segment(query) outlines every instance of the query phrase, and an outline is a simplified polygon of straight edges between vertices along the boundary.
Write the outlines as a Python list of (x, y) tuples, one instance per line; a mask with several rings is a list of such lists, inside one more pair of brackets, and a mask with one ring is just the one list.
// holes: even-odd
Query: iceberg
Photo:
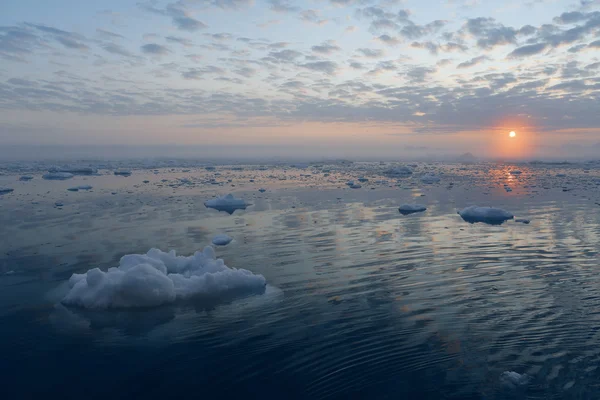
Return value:
[(440, 177), (435, 175), (428, 174), (421, 177), (421, 181), (426, 184), (432, 184), (440, 182), (441, 178)]
[(408, 215), (413, 213), (422, 212), (428, 209), (424, 206), (419, 204), (404, 204), (399, 207), (399, 212), (403, 215)]
[(502, 209), (490, 207), (469, 206), (458, 212), (458, 213), (464, 220), (470, 223), (475, 223), (480, 222), (492, 225), (500, 225), (506, 221), (514, 218), (514, 215)]
[(407, 177), (411, 175), (413, 173), (411, 169), (405, 166), (401, 166), (399, 167), (391, 168), (383, 172), (383, 174), (389, 177)]
[(214, 236), (212, 240), (212, 243), (217, 246), (224, 246), (229, 244), (233, 239), (233, 238), (225, 234), (221, 234)]
[(214, 199), (209, 200), (204, 203), (207, 208), (211, 208), (216, 209), (219, 211), (224, 211), (232, 215), (234, 211), (238, 209), (245, 209), (250, 205), (242, 199), (236, 198), (231, 194)]
[(42, 178), (46, 180), (67, 180), (72, 178), (75, 176), (71, 173), (65, 172), (50, 172), (48, 173), (43, 175)]
[(82, 274), (73, 274), (69, 280), (69, 291), (62, 300), (63, 305), (93, 309), (119, 309), (155, 307), (179, 301), (190, 301), (234, 294), (263, 294), (267, 283), (264, 277), (246, 270), (227, 267), (222, 259), (216, 259), (213, 247), (206, 246), (202, 252), (198, 251), (191, 256), (177, 256), (175, 251), (165, 252), (153, 248), (145, 254), (133, 254), (122, 256), (118, 267), (111, 267), (105, 272), (96, 267)]

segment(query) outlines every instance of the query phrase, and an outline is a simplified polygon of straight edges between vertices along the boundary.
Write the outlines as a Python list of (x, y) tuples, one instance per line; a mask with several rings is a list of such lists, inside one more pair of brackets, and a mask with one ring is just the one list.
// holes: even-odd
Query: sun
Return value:
[(512, 131), (509, 133), (509, 137), (513, 138), (516, 137), (516, 132), (514, 131)]

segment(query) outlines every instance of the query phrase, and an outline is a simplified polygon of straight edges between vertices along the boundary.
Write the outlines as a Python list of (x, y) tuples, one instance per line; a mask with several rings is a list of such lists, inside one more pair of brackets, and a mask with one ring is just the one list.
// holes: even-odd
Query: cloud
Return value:
[(333, 43), (331, 42), (326, 42), (320, 45), (317, 45), (311, 47), (312, 51), (320, 54), (324, 54), (328, 55), (341, 50), (341, 48)]
[(496, 46), (510, 44), (515, 44), (517, 41), (517, 32), (514, 28), (505, 26), (497, 22), (492, 18), (478, 17), (480, 18), (468, 19), (462, 29), (477, 38), (477, 46), (484, 49), (492, 48)]
[(110, 39), (108, 40), (117, 39), (124, 39), (124, 36), (121, 35), (110, 31), (98, 28), (97, 27), (96, 31), (98, 35), (105, 39)]
[(151, 44), (146, 44), (141, 46), (141, 50), (143, 53), (155, 55), (165, 55), (171, 52), (166, 46), (164, 46), (154, 43), (149, 43)]
[(123, 47), (117, 44), (113, 43), (106, 43), (101, 45), (102, 48), (106, 51), (113, 54), (120, 55), (126, 57), (134, 57), (134, 55), (126, 49)]
[(190, 80), (200, 80), (204, 78), (204, 75), (213, 74), (225, 74), (225, 70), (219, 67), (209, 65), (205, 67), (199, 68), (190, 68), (182, 73), (182, 78)]
[(269, 58), (275, 59), (276, 61), (283, 62), (292, 62), (298, 58), (303, 56), (303, 54), (302, 53), (295, 50), (287, 49), (279, 51), (271, 51), (269, 54)]
[(193, 42), (189, 39), (181, 37), (172, 36), (168, 36), (164, 39), (168, 42), (176, 43), (182, 45), (186, 47), (190, 47), (193, 46)]
[(183, 2), (171, 3), (167, 5), (165, 9), (159, 9), (154, 7), (153, 2), (146, 2), (144, 3), (138, 3), (139, 7), (147, 11), (160, 15), (171, 17), (172, 23), (175, 27), (181, 30), (192, 32), (207, 28), (207, 25), (200, 21), (192, 17), (188, 10), (185, 7)]
[(332, 61), (315, 61), (317, 62), (312, 62), (300, 64), (301, 67), (315, 71), (322, 72), (327, 74), (332, 75), (336, 72), (338, 67), (336, 63)]
[(482, 63), (492, 59), (489, 57), (484, 55), (482, 56), (478, 56), (471, 59), (467, 61), (461, 63), (457, 65), (457, 69), (460, 69), (469, 68)]
[(320, 16), (318, 11), (313, 9), (308, 9), (300, 12), (299, 17), (302, 21), (319, 25), (323, 25), (327, 23), (329, 21), (326, 19), (322, 19)]
[(396, 37), (393, 37), (389, 35), (385, 34), (381, 35), (377, 38), (377, 39), (383, 43), (390, 46), (396, 46), (402, 42)]
[(294, 13), (300, 11), (300, 8), (292, 5), (289, 1), (285, 0), (267, 0), (270, 5), (270, 10), (277, 13)]
[(588, 47), (593, 48), (600, 48), (600, 40), (596, 40), (596, 41), (589, 43)]
[(83, 43), (86, 39), (81, 35), (52, 27), (38, 24), (26, 23), (25, 25), (35, 28), (37, 30), (47, 34), (55, 40), (60, 43), (65, 47), (70, 49), (83, 50), (89, 50), (89, 47)]
[(363, 48), (359, 48), (355, 51), (362, 54), (364, 57), (371, 58), (380, 58), (384, 56), (385, 54), (384, 50), (380, 49)]
[(510, 53), (507, 57), (510, 58), (516, 58), (525, 57), (541, 53), (543, 51), (547, 48), (547, 43), (538, 43), (536, 44), (528, 45), (517, 48)]

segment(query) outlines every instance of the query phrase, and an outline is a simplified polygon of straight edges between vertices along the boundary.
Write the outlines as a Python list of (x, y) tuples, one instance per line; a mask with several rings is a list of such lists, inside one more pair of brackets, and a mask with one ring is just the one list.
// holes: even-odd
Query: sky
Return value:
[[(179, 146), (221, 153), (231, 146), (233, 154), (299, 154), (342, 157), (472, 153), (484, 157), (563, 157), (600, 155), (600, 0), (522, 0), (518, 1), (466, 0), (201, 0), (157, 1), (5, 0), (0, 6), (0, 145), (110, 145)], [(509, 131), (517, 131), (517, 138), (509, 139)]]

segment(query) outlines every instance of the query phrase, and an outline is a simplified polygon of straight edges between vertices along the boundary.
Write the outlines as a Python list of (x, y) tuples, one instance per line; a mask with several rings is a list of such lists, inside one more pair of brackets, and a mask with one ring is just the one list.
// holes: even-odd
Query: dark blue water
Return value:
[[(600, 397), (600, 261), (600, 218), (598, 172), (572, 168), (557, 179), (554, 169), (520, 167), (521, 176), (507, 174), (514, 166), (471, 167), (437, 166), (434, 170), (442, 176), (440, 184), (423, 185), (416, 178), (383, 184), (368, 183), (382, 178), (368, 168), (308, 176), (311, 171), (221, 171), (220, 180), (233, 179), (229, 188), (201, 183), (172, 187), (161, 179), (175, 180), (174, 171), (138, 172), (123, 180), (110, 176), (77, 178), (96, 187), (91, 193), (64, 193), (74, 183), (31, 181), (1, 199), (0, 314), (0, 366), (4, 399), (23, 399), (47, 397), (105, 399), (180, 398), (397, 399), (592, 399)], [(229, 266), (245, 268), (264, 275), (270, 285), (264, 295), (199, 303), (179, 303), (152, 309), (97, 311), (68, 308), (59, 303), (71, 273), (116, 265), (123, 254), (144, 252), (153, 246), (188, 255), (210, 243), (211, 236), (225, 232), (236, 239), (228, 246), (216, 250)], [(498, 206), (532, 222), (528, 225), (511, 221), (499, 226), (465, 223), (455, 210), (473, 204)], [(203, 201), (228, 189), (252, 201), (253, 206), (230, 215), (203, 208)], [(500, 378), (506, 370), (528, 375), (531, 380), (519, 387), (507, 387)], [(402, 216), (397, 209), (400, 204), (416, 201), (429, 207), (425, 213)], [(348, 189), (343, 182), (364, 175), (371, 179), (360, 189)], [(185, 176), (202, 177), (208, 172), (192, 171)], [(263, 195), (254, 190), (260, 186), (269, 189)]]

